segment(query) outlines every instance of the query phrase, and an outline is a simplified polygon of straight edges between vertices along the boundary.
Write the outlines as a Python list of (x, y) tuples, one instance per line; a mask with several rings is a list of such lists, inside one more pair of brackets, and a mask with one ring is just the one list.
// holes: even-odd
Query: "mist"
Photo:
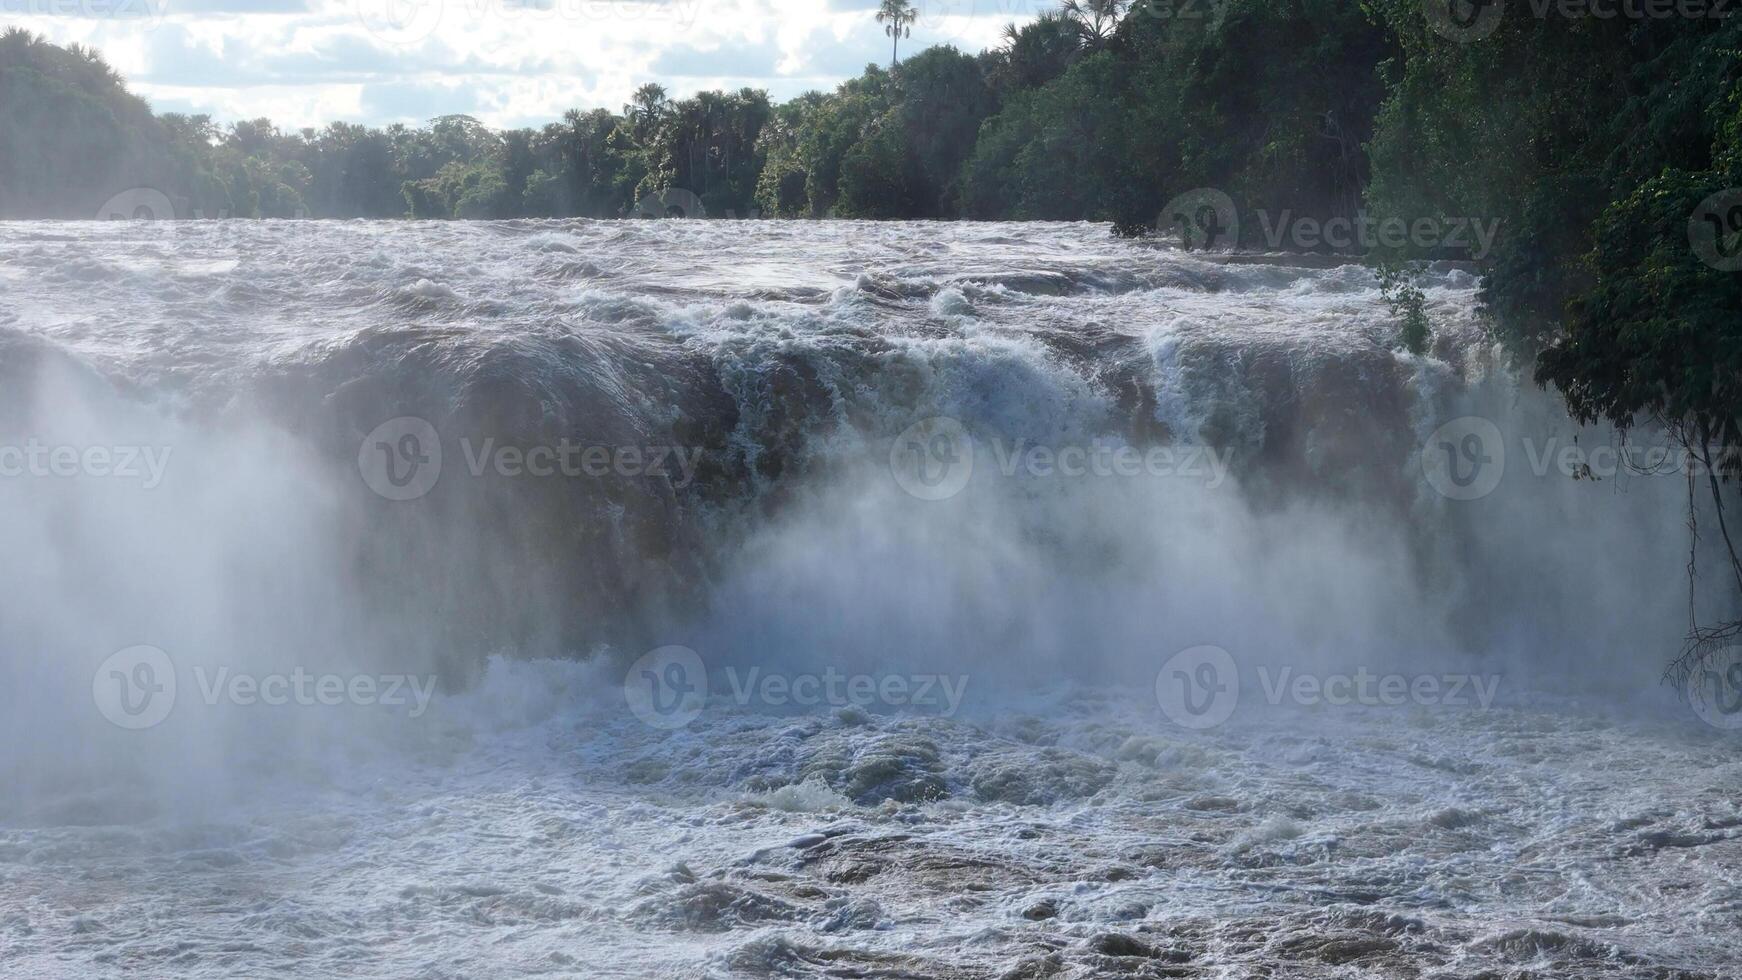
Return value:
[[(737, 247), (717, 228), (580, 222), (435, 234), (414, 261), (390, 258), (347, 227), (320, 228), (329, 249), (277, 250), (284, 224), (142, 243), (123, 225), (19, 261), (87, 269), (83, 279), (38, 277), (9, 303), (68, 311), (47, 330), (5, 328), (0, 501), (5, 800), (0, 821), (45, 862), (29, 874), (95, 881), (131, 859), (180, 916), (266, 903), (274, 936), (315, 934), (334, 964), (416, 920), (466, 943), (469, 929), (531, 928), (526, 964), (555, 964), (571, 947), (642, 952), (638, 968), (763, 975), (862, 941), (853, 956), (943, 977), (946, 953), (913, 924), (953, 893), (998, 896), (962, 913), (1002, 923), (1055, 907), (1083, 957), (1111, 956), (1132, 903), (1205, 931), (1177, 940), (1197, 957), (1245, 915), (1276, 917), (1281, 936), (1366, 935), (1353, 905), (1327, 924), (1313, 902), (1243, 897), (1276, 866), (1304, 866), (1301, 888), (1334, 889), (1348, 865), (1309, 856), (1353, 848), (1374, 890), (1407, 893), (1417, 864), (1468, 861), (1468, 833), (1543, 835), (1550, 815), (1584, 837), (1545, 846), (1545, 884), (1577, 867), (1580, 847), (1661, 848), (1727, 816), (1721, 781), (1677, 813), (1647, 812), (1662, 784), (1585, 791), (1619, 758), (1695, 783), (1723, 745), (1670, 668), (1691, 622), (1729, 614), (1714, 537), (1689, 538), (1689, 476), (1673, 459), (1639, 473), (1594, 450), (1669, 445), (1657, 430), (1579, 427), (1474, 326), (1474, 279), (1446, 270), (1430, 283), (1438, 346), (1422, 356), (1389, 347), (1390, 315), (1366, 270), (1223, 265), (1061, 224), (936, 238), (925, 224), (863, 234), (819, 225), (745, 297), (710, 272), (708, 255)], [(1504, 854), (1462, 872), (1480, 898), (1420, 930), (1499, 962), (1525, 955), (1479, 924), (1507, 887)], [(101, 904), (81, 932), (142, 958), (125, 904)], [(607, 287), (575, 254), (669, 266)], [(1081, 827), (1081, 860), (1023, 843), (1053, 824)], [(1150, 853), (1175, 824), (1197, 839), (1185, 864)], [(1569, 926), (1555, 938), (1584, 969), (1610, 962)], [(219, 298), (223, 326), (182, 318), (182, 294)], [(1625, 940), (1644, 957), (1690, 940), (1671, 933)], [(1659, 888), (1655, 863), (1628, 869), (1629, 888)], [(925, 836), (894, 858), (885, 824)], [(989, 272), (992, 248), (1024, 256), (1017, 272)], [(1375, 948), (1376, 963), (1403, 963), (1413, 939)], [(248, 962), (234, 951), (206, 953), (214, 971)], [(408, 974), (434, 963), (395, 945)], [(341, 878), (364, 891), (314, 894)]]

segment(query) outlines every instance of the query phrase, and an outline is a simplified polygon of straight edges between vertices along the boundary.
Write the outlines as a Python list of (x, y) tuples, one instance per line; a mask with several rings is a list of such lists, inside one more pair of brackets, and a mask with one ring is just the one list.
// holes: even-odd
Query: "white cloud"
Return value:
[[(887, 63), (890, 42), (872, 18), (876, 0), (0, 0), (0, 21), (18, 24), (60, 43), (78, 42), (96, 47), (160, 110), (208, 112), (222, 120), (267, 116), (287, 129), (341, 120), (366, 123), (417, 122), (440, 112), (470, 112), (492, 125), (528, 125), (556, 119), (568, 108), (620, 108), (639, 84), (657, 80), (677, 97), (705, 88), (763, 87), (780, 100), (811, 88), (830, 88), (872, 62)], [(921, 18), (903, 52), (947, 42), (972, 52), (995, 43), (1003, 23), (1030, 18), (1044, 5), (1040, 0), (921, 0)]]

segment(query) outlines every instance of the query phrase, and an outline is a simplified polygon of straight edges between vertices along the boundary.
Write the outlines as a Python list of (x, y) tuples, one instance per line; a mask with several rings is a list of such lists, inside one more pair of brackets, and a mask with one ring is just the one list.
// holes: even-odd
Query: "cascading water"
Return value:
[[(1736, 968), (1737, 771), (1724, 738), (1659, 681), (1689, 622), (1686, 470), (1645, 450), (1657, 436), (1583, 429), (1506, 367), (1483, 333), (1470, 274), (1434, 268), (1424, 281), (1437, 338), (1427, 357), (1395, 352), (1393, 321), (1368, 270), (1212, 259), (1113, 238), (1103, 226), (704, 222), (322, 223), (0, 224), (0, 643), (6, 694), (0, 811), (0, 973), (84, 975), (97, 968), (263, 975), (340, 972), (417, 976), (518, 972), (604, 976), (1231, 976), (1281, 961), (1296, 975), (1718, 976)], [(1164, 689), (1177, 662), (1188, 679), (1223, 661), (1172, 659), (1207, 646), (1225, 650), (1240, 690), (1220, 724), (1182, 724)], [(1334, 700), (1339, 678), (1433, 678), (1434, 694)], [(1694, 611), (1722, 612), (1722, 583), (1700, 584)], [(263, 700), (261, 678), (286, 678), (282, 704)]]

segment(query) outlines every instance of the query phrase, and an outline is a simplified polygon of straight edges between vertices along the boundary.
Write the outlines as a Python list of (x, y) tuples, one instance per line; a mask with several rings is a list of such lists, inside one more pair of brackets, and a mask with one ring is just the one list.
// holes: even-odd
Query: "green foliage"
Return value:
[[(1595, 225), (1593, 249), (1587, 263), (1592, 285), (1569, 303), (1565, 332), (1540, 355), (1538, 377), (1562, 390), (1574, 415), (1585, 420), (1605, 419), (1626, 428), (1640, 413), (1687, 425), (1704, 442), (1717, 440), (1730, 449), (1742, 443), (1742, 273), (1704, 261), (1690, 241), (1690, 222), (1702, 222), (1701, 203), (1713, 193), (1742, 186), (1742, 171), (1691, 173), (1673, 171), (1648, 181), (1604, 212)], [(1723, 254), (1742, 255), (1742, 227), (1733, 214), (1716, 214), (1726, 231), (1719, 244)]]
[[(1317, 218), (1351, 217), (1358, 211), (1368, 175), (1364, 147), (1385, 94), (1377, 66), (1395, 55), (1395, 43), (1355, 5), (1339, 0), (1237, 0), (1189, 5), (1155, 0), (1139, 4), (1122, 24), (1113, 46), (1128, 67), (1133, 138), (1127, 171), (1140, 176), (1121, 205), (1120, 218), (1132, 225), (1153, 221), (1168, 199), (1191, 188), (1215, 187), (1229, 194), (1243, 213)], [(1260, 246), (1261, 222), (1249, 218), (1241, 223), (1244, 241)]]
[(953, 218), (958, 212), (958, 180), (982, 124), (996, 106), (978, 60), (950, 47), (931, 47), (905, 61), (895, 73), (890, 95), (894, 104), (881, 120), (882, 131), (896, 131), (880, 142), (900, 147), (903, 156), (889, 165), (908, 175), (908, 205), (884, 205), (892, 218)]
[(988, 54), (987, 78), (994, 90), (1003, 93), (1040, 87), (1062, 75), (1077, 59), (1081, 51), (1080, 36), (1074, 24), (1057, 11), (1047, 11), (1021, 28), (1011, 25), (1005, 29), (1003, 46)]
[(1121, 100), (1126, 78), (1114, 53), (1103, 52), (1082, 58), (1061, 77), (1036, 91), (1017, 93), (997, 116), (987, 121), (962, 176), (964, 210), (975, 217), (1067, 220), (1112, 218), (1138, 178), (1127, 162), (1132, 129)]
[(1404, 0), (1371, 0), (1370, 5), (1401, 42), (1405, 56), (1389, 68), (1392, 84), (1371, 149), (1374, 177), (1368, 203), (1380, 215), (1479, 217), (1502, 222), (1498, 248), (1488, 261), (1484, 298), (1504, 339), (1526, 358), (1560, 331), (1565, 303), (1590, 284), (1585, 264), (1573, 259), (1592, 248), (1594, 222), (1610, 205), (1669, 168), (1700, 170), (1709, 165), (1723, 107), (1733, 90), (1737, 49), (1742, 43), (1736, 19), (1505, 17), (1491, 36), (1460, 45), (1430, 31), (1418, 4)]
[(1102, 50), (1110, 43), (1121, 19), (1131, 6), (1130, 0), (1063, 0), (1061, 12), (1066, 22), (1072, 26), (1081, 45), (1087, 50), (1094, 51)]
[(834, 212), (844, 218), (898, 218), (915, 209), (916, 186), (921, 180), (902, 129), (898, 126), (885, 124), (877, 126), (854, 144), (841, 162), (838, 201)]
[[(1085, 1), (1006, 35), (988, 70), (1003, 109), (986, 123), (963, 175), (962, 212), (976, 216), (1113, 220), (1120, 230), (1135, 233), (1150, 229), (1168, 199), (1191, 188), (1216, 187), (1230, 194), (1243, 211), (1323, 218), (1355, 215), (1368, 174), (1363, 149), (1385, 93), (1377, 65), (1396, 54), (1395, 45), (1359, 8), (1336, 0), (1235, 1), (1191, 4), (1146, 0), (1131, 5)], [(1261, 223), (1249, 220), (1243, 229), (1250, 244), (1258, 239)]]
[(1432, 339), (1430, 320), (1426, 312), (1426, 296), (1415, 280), (1416, 271), (1407, 264), (1391, 261), (1380, 261), (1376, 267), (1383, 296), (1399, 323), (1398, 342), (1403, 349), (1418, 356), (1425, 354)]
[(764, 162), (756, 187), (755, 204), (768, 217), (794, 218), (811, 216), (806, 188), (808, 172), (800, 152), (800, 142), (808, 121), (825, 98), (821, 93), (813, 92), (774, 108), (759, 137), (759, 146)]
[(520, 209), (521, 214), (534, 215), (554, 215), (566, 213), (562, 176), (540, 169), (529, 175), (523, 188)]
[(133, 174), (161, 174), (169, 169), (168, 138), (143, 101), (127, 92), (120, 78), (96, 52), (75, 45), (62, 50), (22, 30), (12, 28), (0, 36), (0, 215), (92, 217), (110, 194), (126, 188)]
[(834, 97), (821, 101), (800, 134), (798, 155), (807, 170), (806, 191), (812, 215), (831, 214), (840, 195), (840, 180), (844, 160), (888, 106), (888, 73), (874, 66), (868, 66), (861, 78), (848, 81), (839, 87)]

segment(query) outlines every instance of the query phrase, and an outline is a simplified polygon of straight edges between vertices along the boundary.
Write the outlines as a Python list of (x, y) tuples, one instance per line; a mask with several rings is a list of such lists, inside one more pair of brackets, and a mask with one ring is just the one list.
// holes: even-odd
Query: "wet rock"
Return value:
[(1637, 961), (1638, 957), (1610, 944), (1589, 941), (1573, 935), (1545, 929), (1524, 928), (1513, 930), (1480, 940), (1473, 945), (1486, 952), (1497, 953), (1512, 961), (1521, 962), (1547, 957), (1558, 962), (1575, 959)]
[(1088, 798), (1110, 783), (1117, 771), (1115, 767), (1101, 760), (1060, 749), (1045, 749), (1037, 753), (994, 753), (974, 760), (967, 766), (969, 783), (978, 799), (987, 802), (1004, 802), (1020, 805), (1049, 805), (1062, 800)]
[(1057, 899), (1045, 899), (1034, 903), (1023, 910), (1022, 915), (1026, 920), (1039, 921), (1054, 918), (1058, 913), (1061, 906)]
[(1433, 826), (1449, 830), (1462, 829), (1478, 822), (1483, 818), (1478, 813), (1460, 808), (1453, 807), (1437, 812), (1428, 819), (1428, 823)]
[(799, 909), (778, 899), (748, 890), (726, 882), (707, 882), (684, 887), (673, 896), (649, 900), (636, 908), (635, 917), (645, 922), (670, 929), (700, 932), (722, 932), (743, 926), (795, 921), (801, 917)]
[(666, 777), (670, 770), (669, 764), (662, 760), (650, 758), (631, 762), (623, 771), (625, 781), (632, 784), (646, 784), (658, 782)]
[(1057, 727), (1033, 716), (1025, 716), (1012, 723), (1009, 732), (1010, 737), (1025, 744), (1044, 747), (1056, 745), (1061, 733)]
[(1043, 956), (1027, 957), (1019, 961), (1011, 968), (998, 976), (998, 980), (1042, 980), (1058, 975), (1064, 968), (1064, 962), (1057, 953)]
[(1010, 861), (903, 834), (874, 837), (849, 835), (833, 838), (801, 853), (800, 860), (805, 872), (836, 884), (859, 884), (885, 874), (909, 888), (916, 887), (961, 899), (974, 894), (1039, 883), (1033, 870)]
[(871, 806), (890, 800), (903, 803), (932, 801), (949, 797), (937, 745), (931, 739), (909, 732), (868, 733), (858, 728), (819, 736), (805, 746), (807, 756), (801, 768), (802, 780), (821, 779), (858, 805)]
[(1089, 940), (1088, 947), (1095, 952), (1108, 956), (1154, 958), (1157, 953), (1154, 948), (1133, 936), (1121, 933), (1104, 933), (1095, 936)]
[(1292, 937), (1277, 944), (1276, 951), (1282, 957), (1293, 960), (1311, 959), (1334, 965), (1341, 965), (1393, 952), (1399, 948), (1399, 944), (1390, 938), (1370, 936), (1333, 936), (1312, 935)]
[(787, 936), (770, 934), (758, 937), (734, 949), (726, 958), (727, 965), (738, 975), (758, 977), (783, 976), (807, 976), (849, 978), (907, 978), (911, 980), (967, 980), (986, 976), (917, 957), (855, 949), (805, 944)]
[(881, 905), (873, 899), (866, 898), (841, 902), (818, 926), (819, 930), (826, 933), (875, 929), (886, 919), (885, 913)]
[(1186, 809), (1203, 812), (1237, 812), (1243, 809), (1243, 805), (1236, 799), (1224, 796), (1200, 796), (1186, 801), (1184, 805)]
[(1367, 909), (1350, 909), (1335, 911), (1323, 920), (1330, 929), (1348, 929), (1377, 935), (1394, 937), (1405, 934), (1418, 934), (1426, 931), (1426, 924), (1422, 919), (1395, 913), (1388, 913)]

